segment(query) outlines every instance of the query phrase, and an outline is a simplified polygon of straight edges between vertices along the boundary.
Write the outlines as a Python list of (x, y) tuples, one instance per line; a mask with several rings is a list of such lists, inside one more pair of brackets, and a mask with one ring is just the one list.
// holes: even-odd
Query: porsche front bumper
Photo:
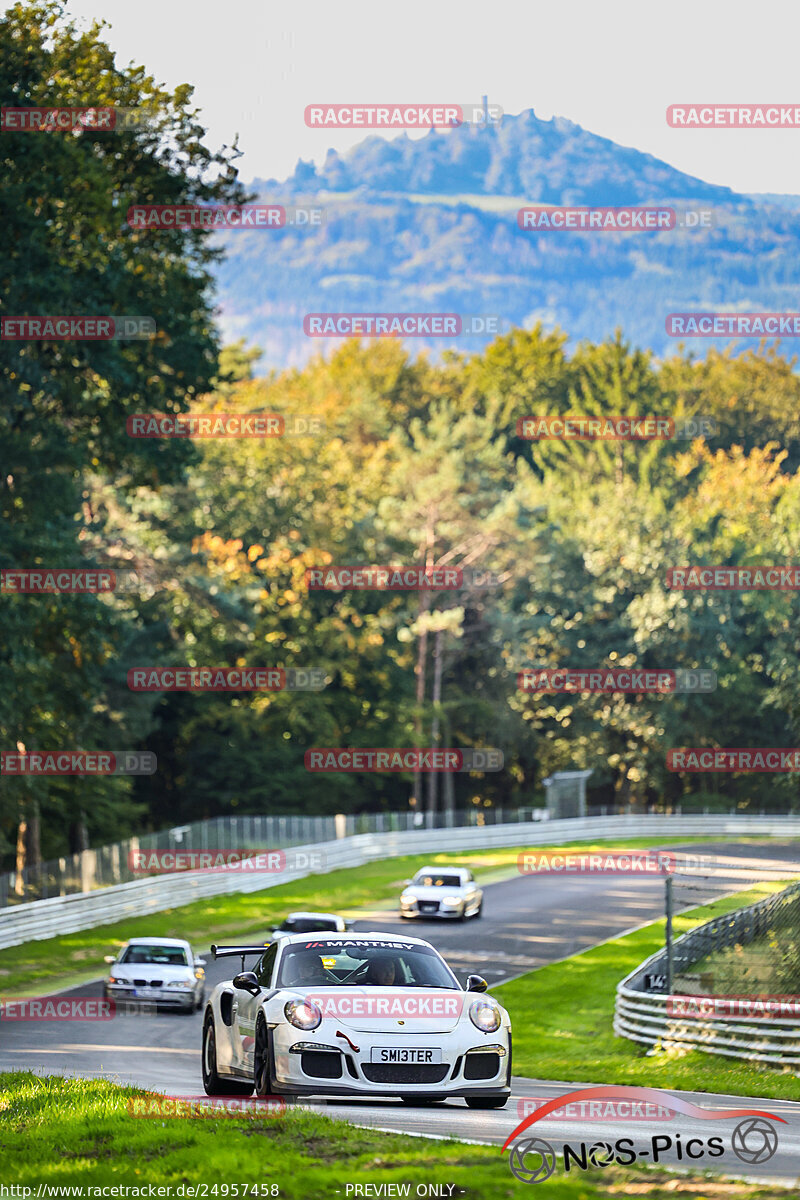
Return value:
[[(461, 1029), (446, 1035), (389, 1035), (348, 1031), (339, 1048), (335, 1031), (327, 1031), (313, 1040), (294, 1028), (276, 1027), (273, 1031), (274, 1072), (277, 1091), (307, 1095), (313, 1094), (391, 1096), (434, 1093), (442, 1097), (509, 1095), (508, 1076), (508, 1040), (502, 1028), (481, 1042)], [(371, 1061), (373, 1049), (385, 1049), (388, 1045), (401, 1046), (410, 1041), (414, 1047), (430, 1047), (441, 1052), (441, 1063), (431, 1065), (387, 1064)]]

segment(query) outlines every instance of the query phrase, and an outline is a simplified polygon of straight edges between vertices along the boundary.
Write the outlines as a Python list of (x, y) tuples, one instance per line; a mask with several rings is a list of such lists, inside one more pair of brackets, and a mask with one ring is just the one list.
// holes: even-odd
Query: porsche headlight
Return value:
[(501, 1021), (500, 1010), (490, 1000), (480, 999), (472, 1003), (469, 1010), (470, 1019), (477, 1029), (483, 1032), (494, 1032), (500, 1027)]
[(284, 1009), (286, 1019), (295, 1027), (302, 1030), (309, 1031), (319, 1026), (322, 1020), (322, 1014), (318, 1005), (312, 1001), (306, 1000), (293, 1000), (286, 1003)]

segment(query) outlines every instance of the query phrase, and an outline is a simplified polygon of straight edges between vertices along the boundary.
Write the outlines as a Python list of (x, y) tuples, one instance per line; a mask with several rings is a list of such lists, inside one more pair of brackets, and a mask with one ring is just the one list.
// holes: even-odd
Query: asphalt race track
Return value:
[[(395, 912), (377, 911), (356, 923), (356, 930), (398, 931), (432, 941), (462, 980), (472, 971), (484, 976), (491, 986), (547, 962), (558, 960), (662, 915), (665, 884), (658, 877), (523, 875), (486, 886), (482, 918), (466, 922), (402, 921)], [(166, 1012), (155, 1015), (118, 1014), (110, 1021), (0, 1021), (0, 1070), (22, 1069), (110, 1079), (176, 1095), (201, 1095), (200, 1050), (202, 1015)], [(690, 1138), (722, 1134), (726, 1149), (724, 1157), (681, 1164), (790, 1185), (800, 1178), (800, 1102), (763, 1101), (752, 1106), (740, 1098), (678, 1093), (707, 1108), (759, 1107), (786, 1117), (788, 1125), (779, 1127), (779, 1148), (772, 1160), (760, 1167), (747, 1166), (732, 1154), (729, 1138), (737, 1120), (694, 1121), (682, 1115), (671, 1121), (587, 1123), (547, 1118), (531, 1131), (555, 1144), (632, 1137), (642, 1161), (646, 1161), (651, 1136), (680, 1132), (684, 1144)], [(514, 1078), (513, 1097), (503, 1111), (471, 1111), (459, 1100), (416, 1110), (397, 1101), (374, 1102), (365, 1100), (316, 1102), (329, 1115), (393, 1130), (502, 1144), (525, 1114), (524, 1097), (550, 1097), (569, 1090), (570, 1084)], [(715, 855), (719, 865), (713, 876), (675, 877), (676, 908), (681, 909), (745, 887), (751, 879), (786, 876), (800, 869), (800, 844), (771, 842), (741, 846), (725, 843), (684, 846), (686, 853)], [(209, 990), (232, 973), (230, 960), (208, 961), (206, 971)], [(102, 995), (100, 979), (70, 994)], [(674, 1152), (666, 1152), (660, 1162), (678, 1164)]]

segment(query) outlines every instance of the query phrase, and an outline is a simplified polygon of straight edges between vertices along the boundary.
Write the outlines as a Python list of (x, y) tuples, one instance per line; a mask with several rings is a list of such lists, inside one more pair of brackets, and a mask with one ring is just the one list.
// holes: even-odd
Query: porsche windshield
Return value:
[(393, 942), (332, 944), (314, 941), (296, 943), (286, 947), (281, 961), (278, 986), (291, 987), (314, 987), (323, 985), (429, 987), (461, 990), (457, 980), (437, 953), (428, 947)]

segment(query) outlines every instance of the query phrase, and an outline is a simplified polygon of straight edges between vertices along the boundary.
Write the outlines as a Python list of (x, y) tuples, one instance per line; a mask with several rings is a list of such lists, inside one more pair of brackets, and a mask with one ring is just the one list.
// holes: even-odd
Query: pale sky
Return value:
[(539, 117), (565, 116), (596, 134), (652, 154), (689, 174), (742, 191), (800, 193), (800, 130), (669, 129), (664, 112), (671, 103), (800, 103), (800, 76), (797, 67), (800, 8), (790, 0), (676, 0), (658, 5), (642, 0), (457, 0), (368, 0), (293, 0), (71, 0), (68, 11), (77, 18), (103, 17), (112, 25), (106, 36), (122, 63), (142, 64), (167, 86), (193, 82), (213, 148), (240, 133), (242, 179), (287, 176), (299, 157), (321, 163), (329, 146), (344, 151), (367, 134), (306, 128), (304, 106), (313, 103), (478, 103), (483, 93), (512, 115), (532, 106)]

